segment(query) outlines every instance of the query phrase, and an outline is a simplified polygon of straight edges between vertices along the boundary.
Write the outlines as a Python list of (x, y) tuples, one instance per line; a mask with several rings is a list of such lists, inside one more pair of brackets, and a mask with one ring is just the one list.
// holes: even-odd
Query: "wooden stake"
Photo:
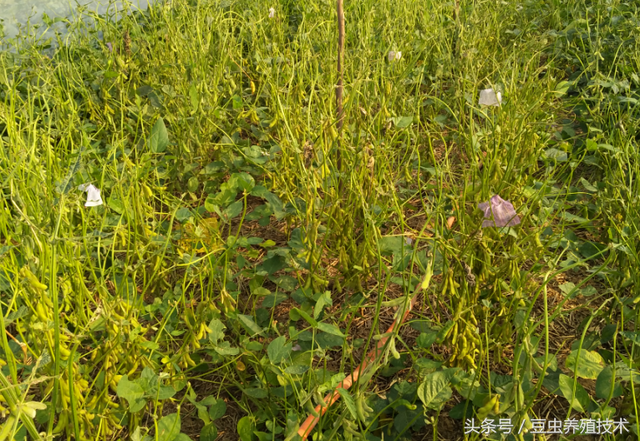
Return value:
[[(336, 95), (337, 117), (336, 126), (339, 138), (341, 136), (344, 116), (343, 109), (343, 76), (344, 54), (344, 49), (345, 27), (344, 19), (343, 0), (337, 0), (338, 33), (338, 58), (337, 63), (338, 79), (336, 89)], [(337, 166), (339, 172), (341, 169), (341, 153), (339, 141), (338, 140), (337, 161)]]

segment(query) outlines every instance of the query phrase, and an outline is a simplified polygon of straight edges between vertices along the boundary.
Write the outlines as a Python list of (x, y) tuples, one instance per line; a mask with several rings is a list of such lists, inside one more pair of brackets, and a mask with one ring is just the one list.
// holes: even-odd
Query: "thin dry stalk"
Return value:
[[(345, 26), (344, 19), (343, 0), (337, 0), (338, 32), (338, 58), (337, 62), (338, 80), (336, 89), (337, 120), (336, 125), (339, 138), (342, 131), (344, 115), (343, 108), (343, 75), (344, 53)], [(337, 164), (338, 170), (341, 170), (341, 154), (340, 147), (338, 144), (337, 157)]]

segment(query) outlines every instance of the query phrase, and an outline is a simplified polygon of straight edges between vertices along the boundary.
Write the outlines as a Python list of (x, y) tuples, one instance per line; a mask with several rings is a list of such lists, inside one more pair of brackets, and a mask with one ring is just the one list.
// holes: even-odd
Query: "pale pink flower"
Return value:
[(484, 218), (490, 220), (484, 220), (482, 224), (482, 228), (489, 227), (497, 227), (514, 226), (520, 224), (520, 219), (511, 203), (502, 199), (499, 195), (494, 195), (489, 202), (479, 203), (478, 208), (484, 212)]

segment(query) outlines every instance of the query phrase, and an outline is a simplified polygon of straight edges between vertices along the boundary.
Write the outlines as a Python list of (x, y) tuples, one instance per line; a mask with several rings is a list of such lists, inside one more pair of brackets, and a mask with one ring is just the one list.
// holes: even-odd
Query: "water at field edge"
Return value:
[[(58, 17), (71, 18), (77, 11), (78, 7), (84, 7), (101, 15), (106, 14), (115, 14), (122, 9), (123, 0), (0, 0), (0, 24), (4, 32), (4, 38), (9, 39), (13, 38), (20, 32), (24, 35), (27, 31), (31, 35), (46, 38), (55, 36), (55, 29), (64, 34), (66, 27), (62, 22), (56, 23), (48, 30), (42, 19), (44, 14), (53, 19)], [(154, 0), (131, 0), (132, 9), (144, 10)], [(30, 25), (30, 29), (25, 28), (28, 21)], [(41, 25), (37, 30), (34, 25)]]

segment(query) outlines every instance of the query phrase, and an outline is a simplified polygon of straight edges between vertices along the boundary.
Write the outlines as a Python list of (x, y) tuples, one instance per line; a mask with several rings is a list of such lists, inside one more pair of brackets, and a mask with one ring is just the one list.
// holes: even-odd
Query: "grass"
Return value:
[[(0, 439), (64, 438), (106, 440), (295, 440), (309, 415), (317, 415), (327, 393), (340, 397), (322, 416), (307, 439), (500, 439), (504, 424), (493, 434), (469, 433), (469, 424), (506, 419), (529, 430), (505, 439), (581, 439), (569, 430), (560, 436), (535, 434), (540, 420), (627, 421), (615, 434), (598, 434), (599, 439), (632, 439), (638, 435), (638, 332), (640, 192), (638, 100), (640, 53), (635, 5), (617, 1), (525, 2), (461, 1), (449, 3), (413, 0), (345, 2), (344, 127), (336, 127), (337, 18), (333, 2), (176, 1), (114, 19), (93, 15), (95, 26), (80, 18), (66, 21), (68, 32), (53, 49), (33, 37), (43, 29), (28, 28), (0, 52), (0, 268), (1, 336)], [(514, 227), (483, 228), (479, 205), (495, 195), (512, 202), (522, 222)], [(499, 107), (478, 106), (479, 90), (492, 87), (504, 97)], [(84, 182), (100, 188), (104, 205), (85, 208)], [(342, 383), (377, 345), (381, 347), (351, 387)], [(404, 325), (391, 327), (411, 306)], [(389, 50), (403, 53), (399, 60), (388, 61)]]

